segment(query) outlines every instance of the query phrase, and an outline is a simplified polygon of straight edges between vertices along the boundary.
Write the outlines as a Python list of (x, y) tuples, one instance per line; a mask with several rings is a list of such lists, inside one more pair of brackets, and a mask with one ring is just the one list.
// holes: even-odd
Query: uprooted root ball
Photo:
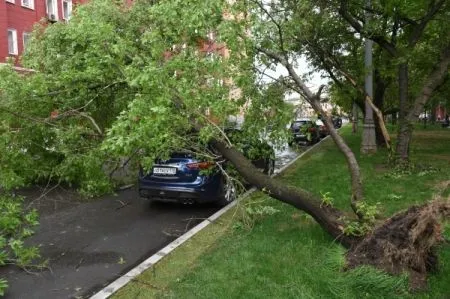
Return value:
[(410, 273), (410, 289), (413, 290), (423, 289), (426, 285), (426, 278), (428, 273), (436, 269), (438, 261), (435, 252), (437, 245), (443, 241), (441, 229), (441, 220), (450, 216), (450, 201), (435, 200), (428, 204), (420, 206), (414, 206), (403, 212), (397, 214), (387, 220), (359, 243), (348, 251), (347, 256), (348, 268), (353, 268), (361, 265), (365, 265), (369, 264), (393, 274), (398, 274), (405, 272)]

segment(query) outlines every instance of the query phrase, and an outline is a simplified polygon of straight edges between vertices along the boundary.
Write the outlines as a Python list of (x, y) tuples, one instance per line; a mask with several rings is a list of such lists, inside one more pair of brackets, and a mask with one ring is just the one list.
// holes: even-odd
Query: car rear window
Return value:
[(292, 128), (297, 129), (306, 124), (308, 122), (306, 121), (297, 121), (292, 123)]
[(190, 152), (183, 152), (179, 151), (181, 152), (174, 152), (170, 155), (172, 159), (173, 158), (192, 158), (193, 156), (194, 155)]

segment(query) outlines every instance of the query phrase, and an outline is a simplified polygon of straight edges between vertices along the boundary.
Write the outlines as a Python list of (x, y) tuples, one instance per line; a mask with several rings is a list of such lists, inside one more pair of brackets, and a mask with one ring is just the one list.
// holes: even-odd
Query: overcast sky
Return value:
[[(319, 87), (324, 84), (327, 84), (328, 80), (321, 78), (320, 73), (314, 72), (312, 75), (307, 77), (306, 84), (313, 92), (318, 90)], [(261, 80), (265, 82), (270, 82), (274, 80), (270, 77), (276, 78), (287, 75), (287, 71), (284, 66), (278, 65), (275, 70), (276, 71), (270, 70), (265, 70), (266, 76), (261, 76)], [(295, 69), (301, 77), (305, 74), (308, 74), (311, 70), (311, 68), (304, 57), (303, 57), (297, 61), (298, 66)], [(297, 97), (298, 99), (299, 95), (296, 93), (293, 94), (289, 95), (288, 94), (288, 98)]]

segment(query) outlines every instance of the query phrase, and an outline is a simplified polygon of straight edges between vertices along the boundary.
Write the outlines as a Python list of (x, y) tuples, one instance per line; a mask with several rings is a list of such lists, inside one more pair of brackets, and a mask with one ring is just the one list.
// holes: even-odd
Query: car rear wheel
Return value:
[(217, 204), (221, 206), (224, 206), (235, 200), (237, 196), (236, 188), (235, 187), (231, 180), (227, 178), (223, 178), (222, 181), (221, 185), (221, 189), (219, 197)]

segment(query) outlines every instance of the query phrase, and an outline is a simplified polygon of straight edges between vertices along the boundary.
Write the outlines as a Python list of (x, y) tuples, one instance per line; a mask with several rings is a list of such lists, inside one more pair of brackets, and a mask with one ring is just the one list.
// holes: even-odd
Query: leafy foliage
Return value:
[[(11, 197), (0, 194), (0, 265), (10, 264), (14, 264), (25, 268), (33, 265), (39, 257), (38, 247), (33, 246), (28, 248), (23, 241), (34, 233), (34, 229), (38, 224), (38, 216), (36, 210), (24, 211), (23, 204), (23, 199), (19, 197)], [(6, 285), (6, 281), (0, 284), (0, 292)]]
[(256, 197), (246, 201), (241, 204), (238, 208), (239, 217), (233, 225), (234, 228), (238, 230), (243, 229), (250, 230), (257, 224), (267, 217), (271, 216), (280, 212), (280, 210), (271, 205), (264, 196), (259, 197), (261, 198)]
[(0, 296), (4, 296), (6, 288), (8, 287), (7, 281), (3, 279), (0, 279)]
[(333, 197), (332, 197), (330, 192), (319, 192), (321, 193), (322, 201), (321, 206), (333, 206)]
[(344, 218), (345, 225), (343, 229), (343, 233), (347, 235), (360, 236), (364, 236), (368, 234), (374, 228), (377, 218), (380, 214), (380, 207), (381, 203), (379, 201), (375, 204), (369, 204), (365, 202), (357, 202), (357, 213), (363, 216), (357, 221)]
[[(247, 114), (240, 130), (241, 139), (251, 143), (264, 137), (277, 145), (287, 138), (285, 126), (291, 116), (291, 109), (283, 103), (284, 89), (278, 85), (254, 84), (253, 61), (247, 39), (240, 38), (245, 30), (241, 20), (224, 18), (223, 11), (234, 13), (241, 8), (222, 1), (161, 1), (155, 4), (144, 0), (138, 1), (130, 7), (104, 0), (98, 0), (79, 6), (68, 24), (57, 23), (51, 26), (37, 26), (30, 44), (23, 59), (23, 65), (36, 71), (26, 75), (18, 75), (9, 67), (2, 67), (0, 77), (1, 152), (8, 153), (1, 156), (3, 168), (0, 177), (0, 186), (9, 189), (45, 180), (67, 183), (78, 187), (87, 197), (111, 191), (112, 184), (104, 165), (116, 163), (122, 157), (132, 157), (146, 168), (150, 167), (155, 159), (166, 157), (172, 152), (183, 149), (198, 149), (201, 154), (206, 154), (202, 149), (211, 137), (227, 140), (225, 129), (229, 124), (231, 115)], [(259, 155), (257, 147), (249, 149), (249, 155)], [(208, 36), (213, 33), (215, 37), (214, 43)]]

